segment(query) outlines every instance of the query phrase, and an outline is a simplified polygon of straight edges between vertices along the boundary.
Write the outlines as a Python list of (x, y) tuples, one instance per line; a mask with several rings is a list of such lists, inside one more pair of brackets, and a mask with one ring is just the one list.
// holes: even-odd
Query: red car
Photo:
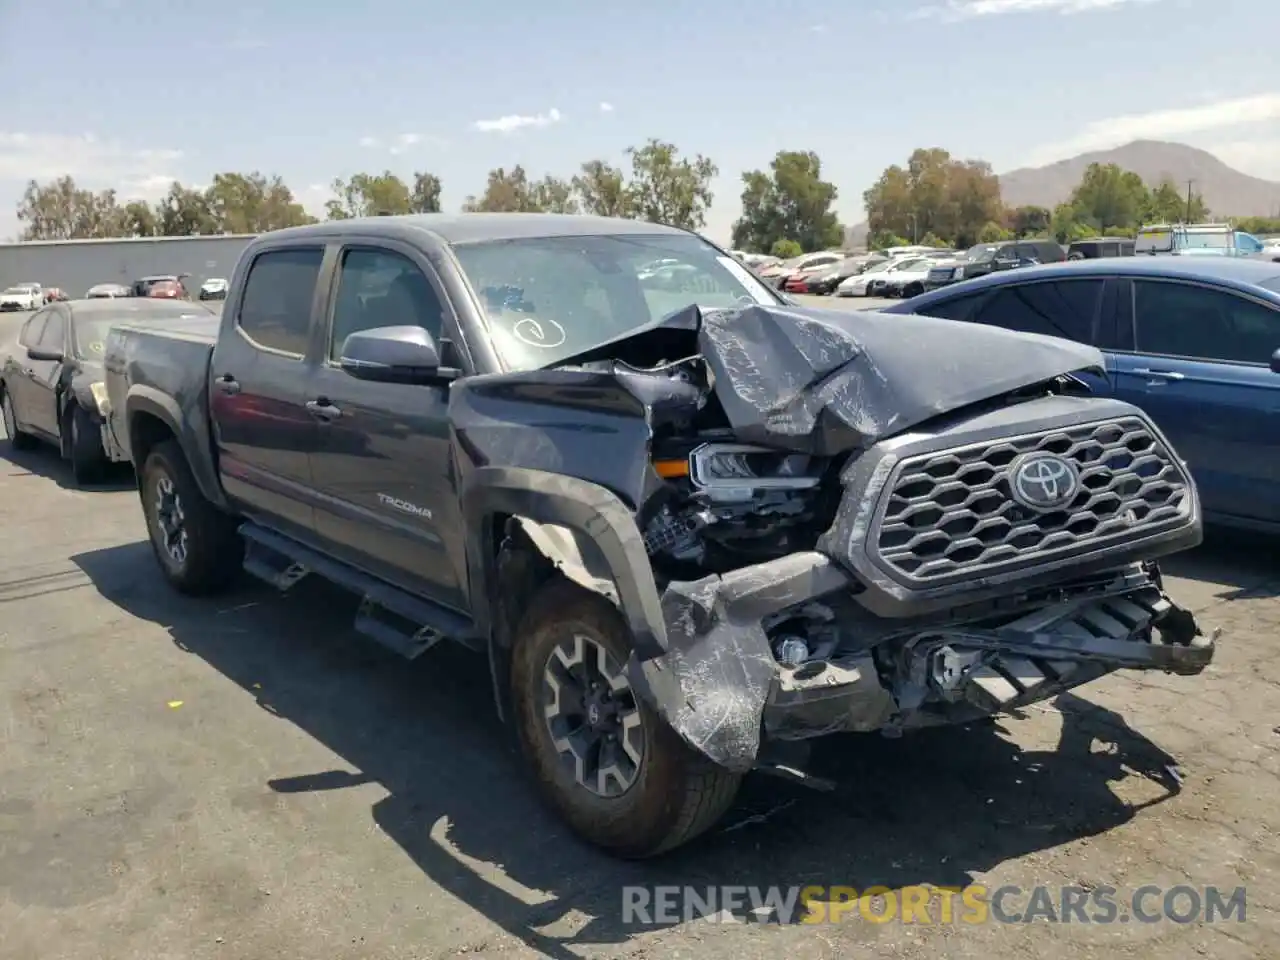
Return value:
[(158, 280), (150, 284), (146, 296), (150, 298), (171, 299), (188, 299), (187, 292), (179, 280)]

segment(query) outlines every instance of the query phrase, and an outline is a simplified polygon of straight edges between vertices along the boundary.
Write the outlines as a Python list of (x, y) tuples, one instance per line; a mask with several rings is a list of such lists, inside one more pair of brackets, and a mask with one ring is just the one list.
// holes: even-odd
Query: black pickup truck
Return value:
[[(135, 465), (147, 528), (163, 574), (176, 589), (194, 594), (226, 587), (242, 567), (283, 589), (314, 573), (360, 595), (356, 631), (414, 658), (447, 637), (485, 656), (497, 703), (546, 798), (583, 837), (621, 856), (650, 856), (694, 838), (728, 808), (741, 777), (755, 768), (819, 785), (803, 768), (804, 743), (840, 731), (887, 733), (988, 718), (1123, 668), (1197, 674), (1211, 661), (1215, 641), (1165, 595), (1155, 559), (1201, 540), (1198, 494), (1180, 458), (1139, 408), (1091, 396), (1073, 372), (1102, 366), (1098, 352), (1075, 343), (928, 318), (799, 308), (765, 286), (726, 253), (687, 231), (631, 221), (569, 216), (478, 214), (342, 220), (266, 234), (251, 243), (234, 271), (221, 320), (120, 325), (106, 346), (109, 437)], [(648, 282), (646, 264), (680, 262), (680, 284)]]

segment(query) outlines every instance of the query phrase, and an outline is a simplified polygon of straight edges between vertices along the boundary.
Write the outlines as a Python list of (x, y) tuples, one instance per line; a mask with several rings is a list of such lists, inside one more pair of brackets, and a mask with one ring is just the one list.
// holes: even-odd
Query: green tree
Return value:
[(582, 164), (579, 174), (572, 179), (572, 185), (586, 213), (610, 217), (632, 217), (634, 210), (633, 198), (624, 174), (621, 170), (601, 160), (593, 160)]
[(1151, 195), (1140, 176), (1117, 165), (1093, 163), (1089, 166), (1068, 202), (1075, 212), (1075, 222), (1085, 224), (1098, 231), (1106, 224), (1135, 231), (1141, 224), (1151, 205)]
[(768, 252), (773, 256), (785, 260), (800, 256), (805, 252), (801, 245), (796, 241), (786, 238), (779, 238), (772, 243)]
[(257, 171), (245, 174), (230, 172), (216, 174), (206, 193), (207, 204), (221, 232), (231, 234), (253, 234), (315, 222), (295, 200), (292, 192), (279, 176), (267, 176)]
[(1265, 235), (1280, 234), (1280, 218), (1262, 217), (1239, 217), (1235, 222), (1237, 229), (1256, 235)]
[(1149, 192), (1147, 205), (1143, 212), (1142, 221), (1148, 223), (1205, 222), (1209, 216), (1209, 211), (1201, 195), (1193, 191), (1190, 196), (1190, 203), (1186, 194), (1169, 179), (1165, 179), (1153, 190)]
[(628, 148), (626, 152), (632, 166), (632, 176), (628, 192), (632, 200), (632, 215), (639, 219), (692, 230), (701, 229), (705, 223), (705, 215), (713, 200), (711, 181), (718, 175), (718, 168), (711, 160), (699, 154), (690, 159), (682, 158), (674, 144), (651, 138), (642, 146)]
[(123, 228), (123, 215), (113, 190), (96, 192), (78, 187), (72, 177), (65, 176), (43, 185), (34, 180), (29, 181), (18, 206), (17, 214), (22, 240), (43, 240), (101, 238), (121, 235)]
[(843, 230), (831, 208), (838, 195), (837, 187), (821, 178), (821, 160), (814, 152), (779, 151), (771, 162), (769, 173), (755, 170), (743, 173), (742, 216), (734, 225), (732, 243), (735, 248), (757, 251), (769, 250), (777, 240), (785, 238), (797, 241), (804, 252), (827, 249), (839, 245), (843, 238)]
[(580, 212), (579, 203), (572, 183), (549, 175), (531, 185), (530, 192), (531, 202), (535, 209), (553, 214), (576, 214)]
[(440, 199), (442, 186), (440, 178), (433, 174), (426, 172), (415, 172), (413, 176), (413, 184), (410, 190), (409, 209), (411, 213), (432, 213), (441, 211)]
[(380, 174), (357, 173), (345, 181), (340, 178), (334, 180), (331, 186), (334, 197), (326, 202), (326, 219), (334, 220), (383, 215), (400, 215), (412, 212), (410, 188), (401, 179), (387, 169)]
[(157, 203), (155, 210), (159, 235), (168, 236), (216, 235), (221, 232), (217, 217), (211, 208), (206, 192), (184, 187), (175, 181), (166, 196)]
[(990, 221), (981, 228), (977, 239), (979, 243), (993, 243), (1013, 239), (1013, 233), (1002, 225), (994, 221)]
[(1043, 207), (1031, 205), (1026, 205), (1009, 211), (1006, 224), (1017, 238), (1033, 237), (1045, 235), (1050, 231), (1052, 215), (1051, 211)]
[(920, 244), (929, 247), (940, 248), (948, 246), (947, 241), (931, 232), (920, 239)]
[(142, 201), (131, 201), (124, 206), (122, 222), (124, 236), (141, 237), (156, 237), (159, 233), (159, 220), (155, 211), (151, 206)]
[(463, 212), (538, 212), (533, 193), (533, 187), (524, 168), (520, 164), (510, 169), (496, 168), (488, 173), (485, 191), (478, 197), (469, 196), (463, 204)]
[(971, 245), (987, 223), (1002, 221), (1004, 212), (997, 177), (986, 161), (954, 159), (945, 149), (921, 148), (913, 152), (905, 168), (895, 165), (886, 169), (876, 183), (863, 194), (872, 235), (918, 236), (931, 233), (959, 246)]

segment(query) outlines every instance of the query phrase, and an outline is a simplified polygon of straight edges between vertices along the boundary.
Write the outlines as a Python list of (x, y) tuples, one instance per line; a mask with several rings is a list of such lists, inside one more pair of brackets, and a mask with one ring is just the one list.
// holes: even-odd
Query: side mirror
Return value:
[(1270, 361), (1270, 368), (1273, 373), (1280, 373), (1280, 349), (1276, 349), (1271, 356)]
[(38, 361), (61, 362), (65, 359), (62, 351), (53, 350), (36, 347), (32, 347), (27, 350), (27, 354), (30, 359)]
[(459, 376), (461, 371), (440, 366), (439, 350), (432, 336), (423, 328), (416, 326), (392, 326), (359, 331), (348, 336), (342, 347), (340, 366), (349, 375), (365, 381), (408, 384), (427, 384), (447, 382)]

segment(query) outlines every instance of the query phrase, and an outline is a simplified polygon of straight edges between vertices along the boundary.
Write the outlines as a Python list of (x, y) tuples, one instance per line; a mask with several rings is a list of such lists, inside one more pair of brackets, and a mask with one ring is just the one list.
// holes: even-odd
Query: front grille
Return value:
[[(967, 446), (904, 459), (891, 475), (882, 509), (873, 524), (871, 539), (881, 563), (911, 584), (932, 586), (983, 576), (1147, 536), (1185, 523), (1191, 500), (1190, 484), (1184, 470), (1147, 423), (1132, 417)], [(1031, 452), (1052, 453), (1073, 461), (1078, 466), (1080, 485), (1074, 499), (1051, 513), (1030, 510), (1012, 498), (1008, 479), (1014, 459)]]

